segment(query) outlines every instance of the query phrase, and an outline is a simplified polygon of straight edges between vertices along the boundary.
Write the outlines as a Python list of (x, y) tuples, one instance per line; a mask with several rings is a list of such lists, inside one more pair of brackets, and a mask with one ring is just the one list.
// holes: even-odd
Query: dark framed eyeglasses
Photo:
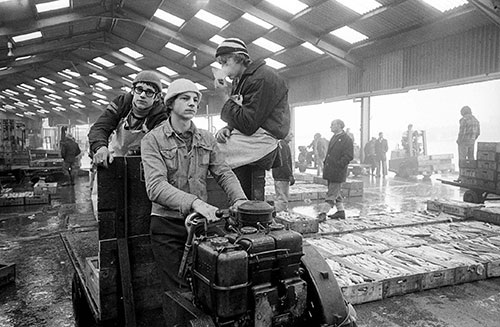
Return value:
[(133, 90), (135, 94), (140, 95), (144, 92), (146, 96), (147, 97), (151, 98), (152, 97), (156, 94), (158, 93), (153, 90), (149, 89), (145, 89), (139, 86), (140, 87), (134, 87)]

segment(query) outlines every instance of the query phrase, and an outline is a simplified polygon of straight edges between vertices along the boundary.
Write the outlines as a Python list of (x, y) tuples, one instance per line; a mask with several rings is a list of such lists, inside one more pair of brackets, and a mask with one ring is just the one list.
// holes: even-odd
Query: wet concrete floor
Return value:
[[(60, 187), (49, 205), (0, 208), (0, 262), (16, 263), (17, 267), (16, 283), (0, 288), (0, 327), (46, 326), (51, 327), (74, 326), (71, 297), (71, 281), (73, 269), (60, 237), (60, 233), (69, 230), (91, 230), (96, 228), (92, 213), (88, 183), (88, 177), (79, 177), (75, 186)], [(363, 327), (463, 327), (500, 327), (500, 277), (481, 281), (420, 292), (355, 306), (358, 314), (358, 326)], [(441, 176), (433, 176), (431, 180), (413, 179), (399, 179), (391, 176), (385, 179), (363, 176), (358, 178), (364, 182), (364, 196), (346, 200), (346, 216), (363, 216), (367, 213), (393, 211), (413, 211), (424, 210), (426, 199), (443, 198), (461, 200), (464, 190), (443, 184), (435, 179)], [(316, 203), (299, 202), (292, 205), (299, 211), (314, 212)], [(457, 176), (450, 175), (443, 178), (453, 179)]]

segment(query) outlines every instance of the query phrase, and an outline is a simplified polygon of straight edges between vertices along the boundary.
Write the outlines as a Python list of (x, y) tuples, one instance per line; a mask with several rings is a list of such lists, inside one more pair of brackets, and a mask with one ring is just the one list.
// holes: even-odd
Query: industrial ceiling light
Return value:
[(13, 56), (12, 48), (13, 46), (11, 42), (7, 42), (8, 51), (7, 56)]

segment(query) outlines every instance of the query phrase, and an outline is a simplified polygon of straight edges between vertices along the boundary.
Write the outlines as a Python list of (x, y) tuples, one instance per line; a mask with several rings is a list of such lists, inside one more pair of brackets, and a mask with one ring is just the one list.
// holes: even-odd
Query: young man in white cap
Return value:
[[(248, 198), (254, 200), (264, 200), (265, 171), (281, 165), (277, 148), (279, 140), (285, 138), (289, 131), (290, 125), (290, 112), (288, 102), (288, 89), (284, 80), (272, 69), (266, 65), (264, 60), (251, 61), (246, 46), (242, 40), (235, 38), (228, 38), (219, 45), (216, 51), (216, 59), (222, 67), (222, 73), (233, 80), (231, 93), (223, 95), (225, 102), (221, 111), (221, 119), (228, 124), (215, 134), (228, 163), (238, 177)], [(216, 79), (215, 87), (225, 89), (225, 80)]]
[[(138, 154), (140, 147), (140, 142), (145, 133), (152, 129), (168, 117), (165, 107), (161, 100), (162, 85), (159, 77), (157, 73), (153, 71), (141, 71), (134, 79), (131, 92), (119, 96), (112, 101), (108, 106), (105, 111), (92, 126), (88, 134), (90, 147), (90, 151), (94, 165), (102, 165), (106, 167), (113, 161), (113, 155), (118, 156), (122, 156), (134, 154)], [(112, 139), (108, 146), (108, 140), (114, 131)]]
[(172, 82), (165, 97), (165, 104), (170, 115), (167, 121), (153, 130), (144, 137), (141, 143), (141, 153), (147, 192), (152, 204), (150, 232), (153, 252), (161, 277), (162, 285), (165, 290), (186, 290), (188, 286), (185, 280), (177, 276), (187, 236), (187, 232), (184, 223), (185, 217), (192, 212), (198, 212), (210, 222), (218, 220), (215, 216), (217, 208), (207, 203), (206, 179), (209, 171), (227, 194), (230, 205), (237, 207), (247, 199), (236, 177), (219, 152), (216, 140), (210, 132), (197, 128), (192, 121), (197, 112), (201, 94), (194, 83), (186, 79), (179, 79)]

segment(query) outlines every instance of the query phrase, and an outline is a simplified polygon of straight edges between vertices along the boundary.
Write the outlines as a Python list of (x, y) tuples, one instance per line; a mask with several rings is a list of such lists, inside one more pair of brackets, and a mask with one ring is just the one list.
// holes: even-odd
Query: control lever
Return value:
[(184, 249), (183, 255), (180, 264), (178, 273), (178, 277), (184, 278), (187, 270), (187, 261), (192, 245), (194, 237), (195, 231), (195, 227), (201, 223), (203, 223), (205, 232), (208, 230), (207, 221), (205, 217), (198, 213), (194, 212), (186, 217), (185, 222), (185, 226), (188, 234)]

